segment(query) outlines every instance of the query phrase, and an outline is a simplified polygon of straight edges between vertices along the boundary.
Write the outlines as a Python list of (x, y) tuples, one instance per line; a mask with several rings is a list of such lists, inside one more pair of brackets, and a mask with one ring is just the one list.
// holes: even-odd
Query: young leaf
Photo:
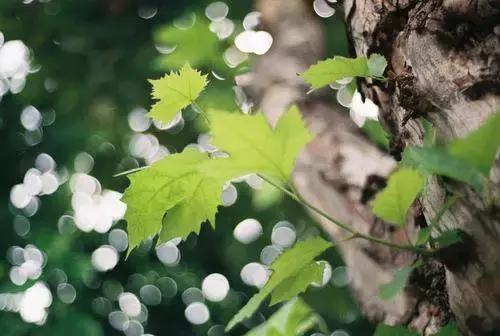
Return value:
[(152, 94), (152, 98), (159, 100), (152, 107), (148, 115), (155, 120), (167, 123), (171, 121), (178, 112), (196, 100), (207, 84), (207, 75), (203, 75), (198, 71), (186, 64), (178, 73), (172, 72), (158, 80), (150, 80), (153, 87)]
[(392, 280), (388, 283), (380, 286), (379, 291), (379, 297), (384, 300), (391, 300), (404, 290), (409, 276), (413, 270), (422, 263), (416, 263), (416, 264), (403, 267), (396, 271), (394, 275)]
[(471, 166), (466, 162), (451, 155), (444, 149), (436, 147), (413, 147), (411, 146), (406, 148), (403, 154), (403, 161), (405, 165), (413, 167), (423, 172), (445, 176), (468, 184), (475, 188), (479, 193), (483, 188), (483, 183), (484, 179), (478, 170)]
[(321, 283), (323, 278), (324, 264), (316, 262), (312, 262), (307, 266), (302, 269), (296, 276), (288, 278), (275, 288), (271, 295), (270, 306), (277, 304), (277, 303), (286, 301), (291, 299), (300, 293), (305, 292), (311, 283)]
[(438, 333), (435, 334), (435, 336), (461, 336), (461, 334), (455, 322), (449, 322), (439, 330)]
[(410, 330), (402, 326), (389, 326), (382, 323), (381, 323), (377, 325), (377, 327), (373, 336), (419, 336), (419, 335), (416, 331)]
[(390, 176), (388, 181), (388, 185), (378, 194), (373, 202), (373, 211), (375, 215), (399, 227), (403, 227), (405, 225), (407, 212), (410, 207), (424, 186), (424, 179), (417, 171), (406, 168), (401, 168)]
[(245, 336), (289, 336), (302, 334), (313, 327), (320, 319), (318, 315), (301, 299), (296, 299), (283, 306), (277, 311), (266, 321), (252, 330), (245, 334)]
[[(234, 164), (233, 169), (239, 169), (246, 167), (252, 172), (257, 172), (277, 179), (283, 182), (287, 181), (295, 165), (296, 156), (305, 145), (313, 137), (305, 126), (297, 106), (292, 106), (281, 118), (274, 129), (270, 127), (263, 114), (247, 115), (217, 111), (211, 111), (209, 115), (211, 120), (211, 131), (214, 145), (230, 155)], [(225, 170), (231, 168), (226, 166)]]
[(451, 155), (467, 163), (478, 170), (484, 175), (488, 175), (490, 169), (494, 161), (497, 152), (500, 146), (500, 136), (498, 133), (500, 129), (500, 113), (496, 113), (486, 120), (484, 124), (464, 138), (455, 140), (454, 142), (449, 145), (448, 150)]
[(336, 81), (348, 77), (372, 77), (377, 78), (382, 77), (384, 71), (387, 65), (387, 62), (383, 56), (376, 54), (372, 54), (369, 59), (367, 57), (363, 56), (355, 58), (348, 58), (339, 56), (321, 61), (312, 66), (306, 71), (300, 75), (306, 82), (310, 84), (313, 89), (317, 89)]
[(332, 245), (318, 236), (297, 243), (294, 247), (286, 251), (275, 260), (269, 267), (273, 272), (269, 280), (263, 288), (249, 300), (247, 304), (231, 319), (226, 328), (227, 331), (231, 330), (235, 325), (252, 316), (266, 298), (269, 295), (284, 281), (291, 277), (295, 277), (303, 268), (310, 264), (312, 260)]

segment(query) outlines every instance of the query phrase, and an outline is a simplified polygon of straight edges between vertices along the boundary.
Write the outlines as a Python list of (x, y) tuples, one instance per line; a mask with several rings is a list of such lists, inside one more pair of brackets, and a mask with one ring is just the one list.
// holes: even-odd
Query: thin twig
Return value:
[(264, 176), (259, 174), (262, 179), (280, 190), (287, 195), (309, 209), (318, 214), (339, 227), (352, 234), (352, 235), (349, 239), (361, 238), (370, 241), (394, 248), (402, 250), (410, 251), (415, 253), (428, 254), (432, 252), (426, 249), (408, 245), (402, 245), (385, 240), (380, 238), (365, 234), (354, 229), (350, 226), (330, 216), (329, 214), (315, 206), (310, 203), (295, 192), (293, 192), (284, 187), (268, 178)]

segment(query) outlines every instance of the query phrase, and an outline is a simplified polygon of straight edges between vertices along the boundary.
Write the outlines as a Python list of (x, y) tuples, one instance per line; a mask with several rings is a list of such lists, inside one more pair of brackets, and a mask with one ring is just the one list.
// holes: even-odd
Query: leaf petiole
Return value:
[(403, 245), (395, 243), (376, 237), (359, 232), (348, 225), (332, 217), (324, 211), (313, 205), (300, 196), (295, 191), (291, 191), (277, 183), (263, 175), (259, 174), (259, 176), (265, 181), (281, 191), (299, 203), (333, 223), (351, 234), (348, 240), (357, 238), (361, 238), (370, 241), (394, 248), (421, 254), (429, 254), (433, 252), (427, 249), (409, 245)]

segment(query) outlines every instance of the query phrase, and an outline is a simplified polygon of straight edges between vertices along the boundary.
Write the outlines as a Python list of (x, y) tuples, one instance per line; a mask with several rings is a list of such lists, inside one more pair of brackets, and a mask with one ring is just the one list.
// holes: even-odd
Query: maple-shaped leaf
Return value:
[(131, 184), (125, 191), (123, 199), (127, 206), (125, 217), (127, 224), (129, 240), (129, 251), (138, 246), (140, 242), (155, 235), (161, 230), (163, 217), (166, 211), (183, 200), (194, 191), (200, 175), (197, 170), (197, 165), (204, 160), (209, 160), (208, 156), (193, 149), (189, 149), (181, 153), (168, 156), (164, 159), (156, 162), (146, 169), (128, 175)]
[(211, 131), (214, 145), (230, 155), (232, 159), (232, 167), (227, 166), (226, 169), (233, 169), (240, 170), (244, 166), (252, 172), (259, 173), (283, 182), (287, 181), (294, 168), (297, 155), (305, 145), (312, 137), (309, 131), (305, 126), (297, 106), (292, 106), (281, 118), (274, 129), (269, 124), (263, 114), (247, 115), (217, 111), (210, 111), (209, 116), (211, 120)]
[[(297, 154), (311, 137), (305, 126), (297, 109), (292, 107), (281, 119), (274, 131), (267, 123), (262, 115), (249, 116), (239, 113), (215, 112), (212, 116), (211, 124), (215, 142), (220, 149), (229, 153), (228, 157), (211, 158), (207, 153), (202, 153), (192, 148), (178, 154), (171, 155), (143, 170), (129, 175), (131, 183), (125, 192), (124, 199), (128, 206), (126, 216), (129, 234), (129, 252), (143, 240), (160, 233), (160, 241), (165, 241), (177, 237), (184, 239), (192, 232), (199, 233), (202, 222), (208, 221), (214, 226), (217, 209), (222, 203), (221, 196), (224, 184), (228, 181), (252, 173), (257, 173), (276, 178), (283, 182), (288, 180), (293, 168)], [(240, 135), (249, 141), (237, 144), (232, 141), (238, 141)]]
[(189, 64), (185, 64), (179, 72), (172, 72), (160, 79), (156, 80), (150, 80), (153, 87), (152, 93), (152, 97), (158, 100), (152, 107), (148, 115), (155, 120), (167, 123), (171, 121), (176, 114), (196, 100), (207, 84), (207, 75), (203, 75), (198, 71), (191, 68)]
[(160, 242), (164, 242), (174, 238), (179, 237), (185, 240), (191, 232), (198, 234), (200, 230), (201, 223), (208, 221), (215, 228), (215, 216), (219, 205), (222, 205), (222, 192), (225, 179), (218, 179), (200, 175), (193, 180), (195, 187), (191, 194), (169, 211), (167, 213), (165, 217), (163, 227), (160, 234)]

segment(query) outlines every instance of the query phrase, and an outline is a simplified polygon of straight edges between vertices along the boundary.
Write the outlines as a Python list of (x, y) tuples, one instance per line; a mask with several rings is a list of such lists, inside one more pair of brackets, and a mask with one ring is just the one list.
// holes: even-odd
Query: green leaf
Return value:
[(410, 207), (424, 186), (424, 180), (420, 173), (414, 170), (406, 168), (400, 168), (397, 172), (393, 173), (389, 178), (387, 186), (378, 194), (373, 202), (373, 211), (375, 215), (399, 227), (403, 227), (405, 225), (406, 221), (407, 212)]
[(440, 329), (435, 335), (436, 336), (461, 336), (461, 334), (455, 322), (448, 322), (445, 326)]
[[(211, 123), (211, 131), (214, 145), (230, 155), (233, 160), (233, 169), (239, 170), (244, 167), (267, 176), (275, 178), (283, 182), (287, 181), (295, 166), (296, 157), (300, 151), (313, 137), (305, 126), (297, 106), (292, 106), (281, 118), (274, 129), (270, 127), (263, 114), (245, 115), (238, 113), (230, 113), (213, 110), (209, 112)], [(231, 169), (225, 165), (224, 169)]]
[[(194, 19), (194, 24), (188, 28), (179, 28), (174, 25), (164, 26), (155, 32), (155, 42), (160, 46), (164, 46), (168, 48), (175, 48), (172, 52), (158, 57), (157, 65), (163, 69), (181, 68), (187, 61), (193, 67), (209, 66), (213, 67), (214, 65), (219, 69), (228, 68), (224, 66), (217, 36), (209, 30), (209, 22), (201, 15), (197, 15)], [(189, 21), (193, 19), (192, 14), (185, 16), (184, 20)]]
[(126, 189), (123, 199), (127, 206), (125, 217), (127, 224), (129, 240), (129, 251), (138, 246), (141, 241), (155, 235), (161, 230), (163, 217), (166, 211), (185, 199), (193, 190), (199, 177), (195, 164), (208, 159), (207, 155), (194, 150), (187, 150), (182, 153), (171, 155), (162, 160), (155, 163), (147, 169), (128, 175), (130, 186)]
[(419, 336), (419, 335), (416, 331), (410, 330), (404, 327), (400, 326), (389, 326), (381, 323), (379, 324), (378, 324), (374, 334), (374, 336)]
[(355, 58), (348, 58), (339, 56), (321, 61), (312, 66), (306, 71), (300, 75), (306, 82), (310, 84), (313, 89), (317, 89), (336, 81), (348, 77), (371, 77), (378, 78), (382, 76), (387, 64), (387, 62), (383, 56), (376, 54), (372, 54), (369, 60), (367, 57), (363, 56)]
[(218, 206), (223, 204), (221, 200), (224, 180), (211, 178), (211, 177), (201, 175), (194, 178), (191, 181), (195, 186), (194, 190), (184, 199), (169, 211), (167, 213), (165, 217), (163, 227), (160, 234), (160, 242), (165, 242), (176, 237), (186, 239), (191, 232), (198, 234), (200, 230), (201, 223), (208, 221), (215, 228), (215, 217)]
[(283, 306), (268, 319), (263, 323), (245, 334), (245, 336), (293, 336), (301, 334), (312, 328), (320, 319), (318, 315), (301, 299), (296, 299)]
[(380, 286), (379, 291), (379, 297), (384, 300), (390, 300), (397, 296), (397, 295), (403, 291), (406, 286), (409, 276), (413, 270), (422, 264), (419, 262), (413, 265), (405, 266), (396, 271), (394, 275), (392, 280), (388, 283)]
[(500, 137), (499, 133), (500, 129), (500, 113), (496, 113), (487, 119), (485, 123), (480, 127), (472, 132), (464, 138), (456, 140), (448, 146), (449, 152), (452, 156), (461, 160), (480, 171), (483, 175), (488, 175), (495, 158), (497, 152), (500, 146)]
[(312, 262), (301, 270), (298, 274), (285, 280), (275, 288), (271, 295), (270, 306), (277, 304), (277, 303), (289, 300), (296, 296), (300, 293), (305, 292), (311, 283), (321, 283), (323, 278), (324, 264), (320, 262)]
[(227, 331), (231, 330), (235, 325), (252, 316), (266, 298), (269, 295), (284, 281), (290, 277), (294, 277), (305, 267), (310, 264), (312, 260), (326, 250), (331, 244), (319, 237), (315, 237), (297, 243), (294, 247), (286, 251), (275, 260), (270, 266), (272, 274), (269, 280), (263, 288), (249, 300), (247, 304), (231, 319), (226, 328)]
[[(131, 183), (125, 192), (124, 200), (129, 207), (125, 216), (129, 232), (129, 252), (145, 239), (154, 236), (161, 230), (159, 241), (167, 241), (175, 237), (186, 238), (192, 232), (199, 233), (202, 222), (209, 221), (214, 227), (217, 208), (221, 203), (221, 195), (224, 184), (230, 180), (251, 173), (258, 173), (277, 178), (284, 183), (288, 180), (295, 163), (295, 157), (311, 136), (305, 127), (297, 109), (293, 106), (280, 120), (274, 130), (270, 128), (261, 114), (253, 116), (234, 113), (215, 112), (211, 113), (214, 139), (215, 144), (231, 155), (227, 158), (211, 158), (206, 154), (193, 149), (169, 156), (146, 169), (129, 175)], [(247, 139), (242, 144), (240, 139)]]
[(207, 75), (203, 75), (198, 71), (191, 68), (189, 64), (185, 64), (179, 72), (172, 72), (158, 80), (150, 80), (153, 87), (152, 94), (153, 98), (159, 100), (152, 107), (148, 115), (155, 120), (167, 123), (171, 121), (178, 112), (196, 100), (207, 84)]
[(403, 161), (405, 165), (413, 167), (421, 172), (445, 176), (468, 184), (475, 188), (479, 192), (481, 192), (483, 188), (484, 179), (478, 170), (468, 164), (468, 163), (449, 154), (445, 149), (437, 147), (416, 147), (410, 146), (405, 149), (403, 153)]

